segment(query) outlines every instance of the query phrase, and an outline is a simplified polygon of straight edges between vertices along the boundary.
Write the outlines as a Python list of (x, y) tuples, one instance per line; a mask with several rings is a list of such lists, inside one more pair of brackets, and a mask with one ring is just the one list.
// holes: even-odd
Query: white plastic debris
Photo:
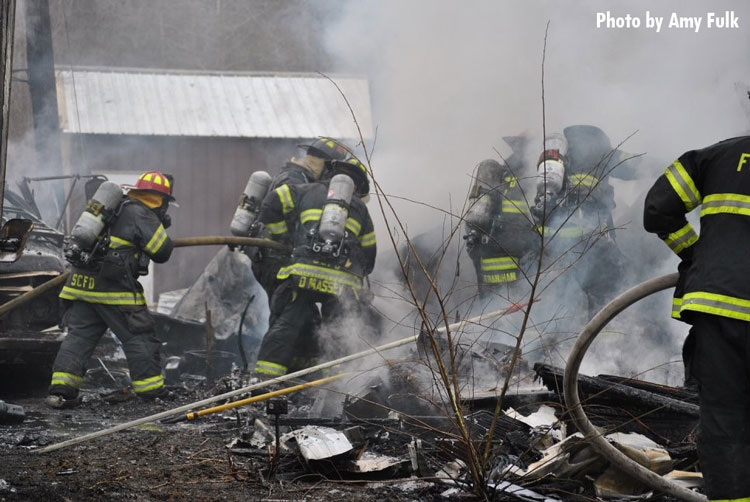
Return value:
[(434, 485), (430, 482), (429, 482), (414, 478), (412, 478), (395, 484), (391, 481), (385, 482), (372, 482), (365, 485), (367, 489), (371, 489), (374, 490), (386, 488), (391, 489), (398, 489), (404, 492), (422, 491), (430, 488)]
[(554, 408), (547, 405), (541, 405), (536, 412), (524, 416), (512, 408), (510, 408), (504, 413), (509, 417), (526, 424), (534, 429), (538, 438), (536, 444), (536, 448), (548, 448), (564, 439), (564, 424), (556, 417)]
[(348, 471), (358, 473), (377, 472), (385, 470), (408, 461), (385, 455), (380, 455), (372, 452), (366, 451), (356, 461), (352, 461), (349, 466)]
[(523, 500), (531, 502), (561, 502), (559, 498), (550, 497), (524, 488), (506, 481), (504, 481), (493, 485), (489, 485), (490, 487), (495, 489), (496, 492), (507, 493), (511, 494)]
[(467, 471), (466, 470), (467, 466), (462, 460), (458, 459), (446, 463), (435, 473), (435, 477), (439, 479), (442, 483), (454, 485), (456, 480), (463, 478)]
[(551, 427), (555, 425), (558, 421), (554, 408), (546, 405), (541, 405), (537, 411), (527, 416), (523, 415), (511, 408), (504, 412), (505, 414), (510, 417), (526, 424), (533, 428), (542, 426)]
[(611, 442), (620, 444), (643, 450), (652, 449), (663, 449), (661, 446), (644, 435), (636, 433), (622, 433), (618, 432), (605, 435), (605, 438)]
[(439, 495), (443, 498), (447, 498), (453, 496), (459, 496), (465, 493), (457, 487), (451, 487), (453, 488), (449, 488)]
[(249, 442), (252, 447), (257, 448), (263, 448), (270, 443), (275, 442), (275, 434), (263, 421), (256, 418), (254, 422), (253, 430), (253, 434)]

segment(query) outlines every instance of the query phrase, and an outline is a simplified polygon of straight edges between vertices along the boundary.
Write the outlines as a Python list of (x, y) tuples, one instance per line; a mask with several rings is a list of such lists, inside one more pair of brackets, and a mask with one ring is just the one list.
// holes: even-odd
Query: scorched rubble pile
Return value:
[[(175, 407), (242, 386), (239, 370), (210, 384), (203, 376), (184, 374), (165, 399), (149, 403), (112, 388), (118, 371), (110, 361), (94, 374), (79, 409), (49, 411), (38, 397), (13, 401), (25, 407), (26, 419), (23, 424), (1, 425), (0, 500), (111, 500), (130, 497), (140, 500), (203, 500), (292, 499), (325, 500), (343, 497), (365, 500), (431, 500), (470, 497), (471, 491), (465, 451), (453, 419), (427, 398), (413, 365), (392, 365), (388, 374), (362, 382), (324, 386), (189, 420), (183, 415), (41, 455), (32, 453), (34, 449)], [(544, 386), (506, 396), (494, 431), (487, 483), (497, 500), (589, 500), (593, 496), (659, 498), (612, 468), (576, 433), (562, 402), (562, 369), (538, 363), (532, 371)], [(653, 471), (694, 487), (700, 485), (694, 439), (697, 416), (696, 395), (690, 391), (610, 376), (581, 377), (581, 398), (588, 416), (621, 451)], [(492, 393), (469, 396), (462, 400), (467, 428), (480, 451), (492, 422), (496, 400)], [(340, 389), (360, 389), (346, 397)]]

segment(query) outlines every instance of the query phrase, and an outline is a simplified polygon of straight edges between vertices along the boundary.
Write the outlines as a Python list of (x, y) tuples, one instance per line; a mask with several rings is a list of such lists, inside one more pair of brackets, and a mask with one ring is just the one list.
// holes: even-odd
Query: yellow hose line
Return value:
[(320, 385), (342, 378), (351, 373), (344, 373), (332, 376), (286, 388), (256, 396), (201, 410), (197, 412), (188, 413), (185, 419), (192, 420), (210, 414), (262, 401), (279, 396), (289, 394), (301, 390)]

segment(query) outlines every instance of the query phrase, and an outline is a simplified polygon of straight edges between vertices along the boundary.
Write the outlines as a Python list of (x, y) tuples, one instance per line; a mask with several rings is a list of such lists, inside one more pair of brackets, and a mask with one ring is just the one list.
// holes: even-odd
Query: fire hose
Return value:
[(632, 460), (608, 442), (589, 420), (582, 407), (578, 392), (578, 372), (584, 356), (591, 344), (606, 324), (632, 304), (652, 294), (675, 286), (679, 275), (675, 273), (655, 278), (637, 285), (618, 296), (597, 313), (582, 330), (572, 350), (567, 363), (564, 376), (564, 391), (565, 401), (576, 426), (597, 451), (613, 465), (630, 476), (656, 490), (690, 502), (703, 502), (707, 499), (698, 493), (690, 490), (664, 478)]
[[(202, 236), (198, 237), (193, 237), (173, 239), (174, 247), (184, 247), (218, 245), (228, 245), (262, 247), (281, 249), (287, 247), (282, 244), (270, 240), (254, 238), (229, 236)], [(12, 310), (57, 287), (64, 283), (69, 275), (71, 271), (65, 271), (60, 275), (9, 301), (0, 306), (0, 318)]]
[[(376, 347), (285, 375), (237, 389), (215, 396), (118, 425), (38, 449), (32, 453), (46, 453), (134, 427), (166, 418), (232, 397), (250, 392), (273, 384), (280, 383), (359, 359), (411, 343), (415, 342), (419, 339), (419, 335), (414, 335)], [(448, 329), (455, 330), (469, 324), (477, 323), (496, 318), (523, 308), (523, 305), (513, 304), (509, 308), (484, 314), (452, 324), (448, 326), (435, 329), (436, 332), (442, 332)]]
[(255, 396), (231, 402), (213, 407), (190, 413), (172, 420), (166, 421), (168, 423), (176, 423), (184, 420), (191, 421), (207, 415), (259, 402), (280, 396), (286, 395), (337, 380), (352, 373), (341, 373), (332, 376), (326, 377), (313, 381), (303, 383), (289, 387)]

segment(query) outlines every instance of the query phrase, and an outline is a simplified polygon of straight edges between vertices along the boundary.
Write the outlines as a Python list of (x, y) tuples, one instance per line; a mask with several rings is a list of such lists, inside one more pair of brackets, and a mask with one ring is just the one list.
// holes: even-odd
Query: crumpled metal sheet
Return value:
[(606, 463), (584, 439), (580, 433), (576, 433), (542, 452), (543, 458), (529, 465), (527, 469), (520, 469), (516, 467), (512, 467), (506, 472), (528, 480), (540, 479), (550, 474), (562, 478), (575, 478), (595, 469), (601, 472)]
[(330, 427), (312, 426), (307, 426), (292, 432), (298, 446), (301, 455), (307, 460), (320, 460), (329, 458), (344, 454), (353, 450), (353, 446), (345, 434)]

